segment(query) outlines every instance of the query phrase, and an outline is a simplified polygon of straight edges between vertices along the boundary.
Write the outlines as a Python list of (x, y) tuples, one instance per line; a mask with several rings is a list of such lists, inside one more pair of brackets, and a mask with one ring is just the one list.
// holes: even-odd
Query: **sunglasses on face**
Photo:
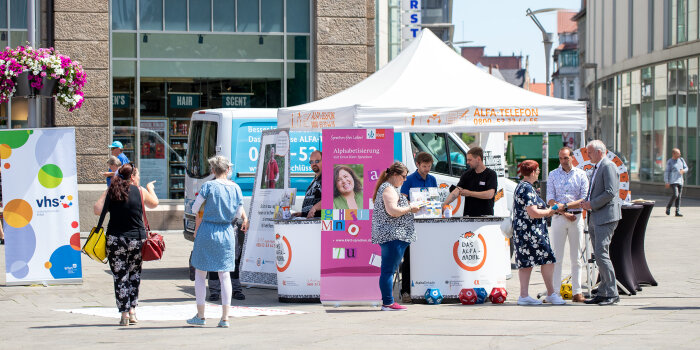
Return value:
[(310, 165), (317, 164), (321, 162), (321, 160), (310, 160), (309, 163)]

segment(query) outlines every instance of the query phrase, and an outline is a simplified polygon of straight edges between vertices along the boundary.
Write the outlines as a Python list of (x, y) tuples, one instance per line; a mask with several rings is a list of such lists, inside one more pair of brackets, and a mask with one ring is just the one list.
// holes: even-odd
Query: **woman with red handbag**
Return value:
[(108, 263), (114, 276), (114, 286), (117, 306), (121, 315), (120, 326), (127, 326), (138, 322), (135, 315), (135, 308), (137, 307), (142, 263), (142, 247), (146, 239), (146, 231), (143, 220), (143, 205), (151, 209), (157, 207), (159, 202), (154, 190), (154, 181), (148, 183), (145, 189), (139, 186), (140, 179), (138, 169), (130, 163), (121, 166), (113, 176), (110, 186), (102, 195), (93, 207), (95, 215), (100, 215), (105, 204), (110, 214), (110, 220), (106, 231)]
[(235, 271), (235, 263), (236, 233), (232, 223), (236, 217), (240, 216), (244, 222), (241, 226), (241, 231), (247, 231), (249, 223), (243, 207), (243, 197), (240, 187), (229, 179), (232, 164), (224, 156), (214, 156), (208, 160), (211, 172), (216, 179), (204, 183), (200, 189), (192, 207), (192, 212), (198, 213), (203, 204), (204, 212), (202, 218), (197, 217), (196, 222), (194, 245), (191, 258), (191, 264), (196, 268), (195, 277), (195, 290), (197, 310), (197, 315), (187, 321), (188, 324), (200, 326), (205, 324), (204, 314), (205, 306), (206, 287), (205, 282), (207, 271), (218, 271), (221, 289), (222, 316), (218, 326), (225, 328), (229, 327), (228, 317), (232, 292), (232, 288), (229, 271)]

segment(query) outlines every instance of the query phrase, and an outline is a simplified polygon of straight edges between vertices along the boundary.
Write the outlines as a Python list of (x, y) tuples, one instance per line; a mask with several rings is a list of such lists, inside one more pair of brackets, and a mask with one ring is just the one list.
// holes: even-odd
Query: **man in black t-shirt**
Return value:
[(321, 190), (322, 180), (321, 182), (322, 155), (321, 151), (316, 150), (311, 153), (309, 163), (316, 176), (306, 191), (304, 200), (302, 204), (302, 211), (295, 214), (295, 216), (307, 218), (320, 217), (321, 215)]
[(490, 216), (494, 215), (494, 199), (497, 188), (497, 176), (496, 172), (485, 167), (483, 160), (483, 150), (479, 147), (474, 147), (469, 150), (467, 154), (467, 159), (470, 169), (462, 175), (458, 184), (443, 204), (449, 204), (459, 196), (465, 196), (463, 216)]

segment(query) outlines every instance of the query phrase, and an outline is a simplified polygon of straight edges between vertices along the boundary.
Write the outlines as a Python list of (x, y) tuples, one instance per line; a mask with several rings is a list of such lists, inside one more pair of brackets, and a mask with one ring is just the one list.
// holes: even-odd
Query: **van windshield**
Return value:
[(187, 174), (192, 178), (196, 178), (200, 179), (209, 175), (210, 171), (208, 159), (216, 154), (217, 134), (217, 122), (209, 121), (193, 121), (190, 133), (190, 140), (187, 153)]

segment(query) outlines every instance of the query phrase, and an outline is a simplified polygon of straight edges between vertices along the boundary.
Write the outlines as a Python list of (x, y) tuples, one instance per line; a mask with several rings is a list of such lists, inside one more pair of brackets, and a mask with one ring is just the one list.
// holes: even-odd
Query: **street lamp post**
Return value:
[[(549, 12), (561, 10), (561, 8), (549, 8), (533, 11), (529, 7), (526, 11), (526, 16), (530, 17), (542, 33), (543, 41), (545, 52), (546, 74), (546, 95), (550, 97), (550, 63), (551, 51), (553, 43), (553, 34), (546, 31), (535, 15), (539, 13)], [(549, 133), (545, 132), (543, 135), (542, 148), (543, 146), (542, 173), (541, 171), (542, 182), (545, 188), (549, 170), (548, 165), (549, 151), (549, 147), (548, 143)]]

